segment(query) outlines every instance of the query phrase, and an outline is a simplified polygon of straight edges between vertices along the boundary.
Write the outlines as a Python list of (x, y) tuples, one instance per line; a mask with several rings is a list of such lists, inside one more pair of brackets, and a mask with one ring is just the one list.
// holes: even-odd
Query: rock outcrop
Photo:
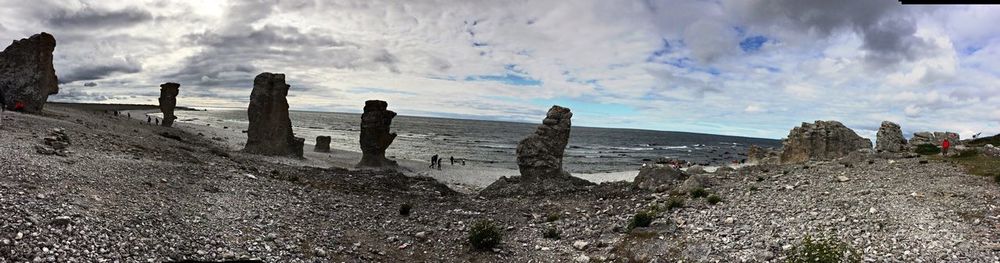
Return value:
[(316, 143), (314, 149), (315, 152), (331, 152), (330, 145), (331, 141), (331, 137), (329, 136), (317, 136), (316, 139)]
[(159, 99), (159, 107), (163, 115), (163, 119), (160, 124), (164, 127), (171, 127), (175, 119), (178, 119), (174, 114), (176, 103), (176, 98), (179, 93), (179, 88), (180, 84), (168, 82), (160, 85), (161, 89), (161, 93)]
[(575, 191), (584, 186), (594, 185), (591, 182), (572, 176), (562, 168), (562, 159), (569, 140), (572, 113), (570, 109), (558, 106), (552, 106), (548, 111), (542, 124), (536, 129), (535, 133), (520, 141), (516, 150), (520, 176), (512, 178), (503, 177), (482, 191), (479, 195), (490, 196), (527, 195), (540, 195)]
[(961, 144), (960, 137), (957, 133), (949, 132), (929, 132), (926, 131), (922, 132), (916, 132), (913, 137), (909, 141), (909, 145), (914, 146), (926, 144), (929, 144), (937, 146), (941, 146), (942, 142), (946, 139), (948, 140), (951, 146), (957, 146)]
[(870, 140), (859, 136), (852, 130), (837, 121), (816, 121), (813, 123), (802, 123), (801, 127), (796, 127), (791, 130), (788, 136), (783, 142), (783, 148), (780, 159), (782, 163), (796, 163), (805, 162), (811, 160), (830, 160), (845, 156), (851, 152), (861, 149), (872, 149), (872, 144)]
[(905, 151), (907, 148), (907, 141), (903, 136), (900, 126), (898, 124), (888, 121), (883, 121), (877, 133), (876, 144), (876, 151), (893, 153)]
[(289, 106), (286, 99), (287, 93), (290, 86), (286, 84), (284, 74), (275, 74), (264, 72), (255, 77), (248, 110), (249, 126), (247, 132), (247, 141), (244, 151), (251, 153), (267, 155), (286, 155), (303, 157), (304, 138), (294, 137), (288, 110)]
[(986, 144), (986, 145), (982, 147), (982, 154), (986, 156), (995, 157), (1000, 157), (1000, 147), (997, 147), (991, 144)]
[(639, 173), (633, 181), (633, 185), (637, 188), (646, 190), (657, 191), (666, 191), (680, 184), (690, 176), (679, 169), (674, 168), (669, 165), (652, 164), (648, 164), (639, 169)]
[(779, 163), (780, 159), (780, 153), (772, 149), (766, 148), (761, 147), (756, 145), (751, 145), (749, 148), (747, 154), (749, 164), (775, 164)]
[(37, 153), (48, 155), (56, 155), (65, 157), (69, 154), (68, 148), (71, 143), (68, 135), (66, 135), (65, 130), (61, 128), (54, 128), (49, 131), (49, 135), (43, 138), (43, 142), (46, 146), (36, 145), (35, 148)]
[(54, 49), (56, 45), (55, 37), (45, 32), (23, 39), (15, 41), (2, 52), (0, 52), (0, 99), (9, 110), (16, 107), (25, 112), (40, 112), (43, 108), (49, 95), (58, 94), (58, 81), (52, 62)]
[(387, 109), (387, 102), (378, 100), (368, 100), (365, 104), (363, 113), (361, 117), (360, 144), (362, 152), (362, 159), (355, 167), (382, 168), (394, 168), (398, 167), (396, 162), (385, 157), (386, 150), (392, 143), (396, 137), (396, 133), (390, 132), (390, 127), (393, 119), (396, 115), (396, 113)]

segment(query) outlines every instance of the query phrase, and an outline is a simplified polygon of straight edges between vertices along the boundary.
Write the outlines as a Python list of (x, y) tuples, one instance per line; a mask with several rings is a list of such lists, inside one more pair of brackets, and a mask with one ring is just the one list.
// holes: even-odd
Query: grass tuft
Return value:
[(473, 224), (469, 231), (469, 241), (473, 248), (481, 250), (489, 250), (499, 245), (502, 238), (502, 234), (496, 225), (492, 222), (483, 220), (484, 221), (478, 221)]
[(848, 244), (832, 237), (822, 237), (814, 238), (808, 235), (803, 238), (800, 244), (789, 251), (786, 260), (787, 263), (824, 263), (861, 262), (861, 254)]

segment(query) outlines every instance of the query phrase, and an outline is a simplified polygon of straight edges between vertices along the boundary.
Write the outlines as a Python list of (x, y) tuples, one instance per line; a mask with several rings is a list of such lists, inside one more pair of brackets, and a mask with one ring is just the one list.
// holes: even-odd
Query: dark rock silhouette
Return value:
[(664, 191), (669, 190), (679, 185), (690, 176), (682, 171), (669, 165), (652, 164), (648, 164), (640, 168), (639, 172), (633, 181), (634, 186), (641, 189), (650, 190), (660, 190)]
[(784, 140), (781, 156), (781, 163), (796, 163), (805, 162), (811, 160), (830, 160), (846, 156), (851, 152), (863, 149), (872, 149), (872, 144), (870, 140), (859, 136), (852, 130), (837, 121), (816, 121), (813, 123), (802, 123), (801, 127), (796, 127), (791, 130), (787, 139)]
[(43, 32), (26, 39), (16, 40), (2, 52), (0, 52), (0, 98), (8, 108), (21, 107), (24, 112), (38, 112), (42, 110), (49, 95), (58, 94), (58, 80), (52, 62), (54, 49), (56, 45), (55, 38), (51, 35)]
[(516, 151), (520, 176), (510, 178), (502, 177), (479, 193), (484, 196), (542, 195), (576, 191), (594, 184), (588, 181), (574, 177), (562, 169), (562, 159), (570, 134), (572, 113), (570, 109), (554, 105), (547, 113), (542, 125), (539, 125), (534, 134), (530, 135), (519, 143)]
[(274, 74), (265, 72), (256, 76), (248, 108), (248, 113), (249, 126), (247, 132), (248, 139), (244, 151), (251, 153), (267, 155), (287, 155), (303, 157), (304, 138), (294, 137), (288, 111), (289, 107), (286, 98), (289, 87), (285, 82), (285, 74)]
[(178, 118), (174, 114), (176, 103), (176, 98), (179, 93), (179, 88), (180, 84), (176, 83), (172, 83), (168, 82), (160, 85), (161, 89), (161, 93), (159, 99), (159, 107), (163, 115), (163, 120), (161, 123), (162, 126), (167, 127), (171, 127), (175, 119)]
[(901, 128), (898, 124), (888, 121), (883, 121), (876, 135), (876, 151), (895, 153), (905, 151), (907, 148), (907, 141), (903, 136)]
[(315, 152), (329, 152), (332, 150), (330, 149), (331, 137), (329, 136), (317, 136), (316, 139), (316, 143), (314, 149)]
[(365, 104), (363, 113), (361, 117), (360, 146), (363, 154), (361, 160), (355, 167), (384, 168), (394, 168), (398, 167), (396, 162), (385, 157), (385, 151), (389, 147), (396, 137), (396, 133), (390, 133), (390, 127), (393, 119), (396, 115), (395, 112), (387, 110), (387, 102), (378, 100), (368, 100)]

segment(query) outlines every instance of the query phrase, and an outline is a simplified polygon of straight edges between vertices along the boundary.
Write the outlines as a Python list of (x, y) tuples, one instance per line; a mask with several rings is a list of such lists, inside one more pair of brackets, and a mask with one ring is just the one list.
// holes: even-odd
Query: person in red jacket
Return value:
[(948, 139), (944, 139), (942, 142), (941, 146), (942, 150), (942, 155), (947, 155), (950, 147), (950, 143)]

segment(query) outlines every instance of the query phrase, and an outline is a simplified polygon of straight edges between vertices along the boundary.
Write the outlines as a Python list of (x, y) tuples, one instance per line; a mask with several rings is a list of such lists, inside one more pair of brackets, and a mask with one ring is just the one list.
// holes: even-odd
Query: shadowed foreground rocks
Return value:
[(24, 112), (40, 112), (43, 108), (49, 95), (58, 94), (58, 80), (52, 62), (54, 49), (56, 45), (55, 38), (50, 34), (43, 32), (26, 39), (16, 40), (2, 52), (0, 52), (0, 100), (10, 109), (21, 103)]
[(176, 103), (176, 98), (179, 93), (179, 88), (180, 84), (176, 83), (172, 83), (168, 82), (160, 85), (161, 89), (161, 94), (158, 100), (160, 109), (163, 114), (163, 119), (161, 123), (162, 127), (171, 127), (173, 123), (177, 118), (174, 114)]
[(385, 157), (385, 151), (389, 147), (396, 137), (396, 133), (390, 133), (390, 127), (393, 119), (396, 115), (395, 112), (387, 110), (387, 102), (378, 100), (370, 100), (365, 103), (364, 111), (361, 117), (360, 145), (362, 152), (362, 160), (355, 166), (361, 168), (395, 168), (399, 166), (396, 162)]
[(247, 113), (249, 122), (247, 134), (247, 141), (244, 152), (267, 155), (285, 155), (303, 157), (304, 138), (294, 137), (288, 110), (289, 106), (286, 99), (287, 93), (290, 86), (285, 84), (285, 74), (274, 74), (265, 72), (258, 75), (254, 80), (254, 84)]
[(568, 108), (554, 106), (549, 109), (542, 124), (537, 127), (535, 133), (520, 141), (516, 150), (520, 176), (510, 178), (502, 177), (481, 192), (481, 195), (492, 196), (527, 195), (546, 194), (579, 190), (584, 186), (594, 185), (588, 181), (572, 176), (562, 168), (562, 159), (570, 136), (572, 112)]

